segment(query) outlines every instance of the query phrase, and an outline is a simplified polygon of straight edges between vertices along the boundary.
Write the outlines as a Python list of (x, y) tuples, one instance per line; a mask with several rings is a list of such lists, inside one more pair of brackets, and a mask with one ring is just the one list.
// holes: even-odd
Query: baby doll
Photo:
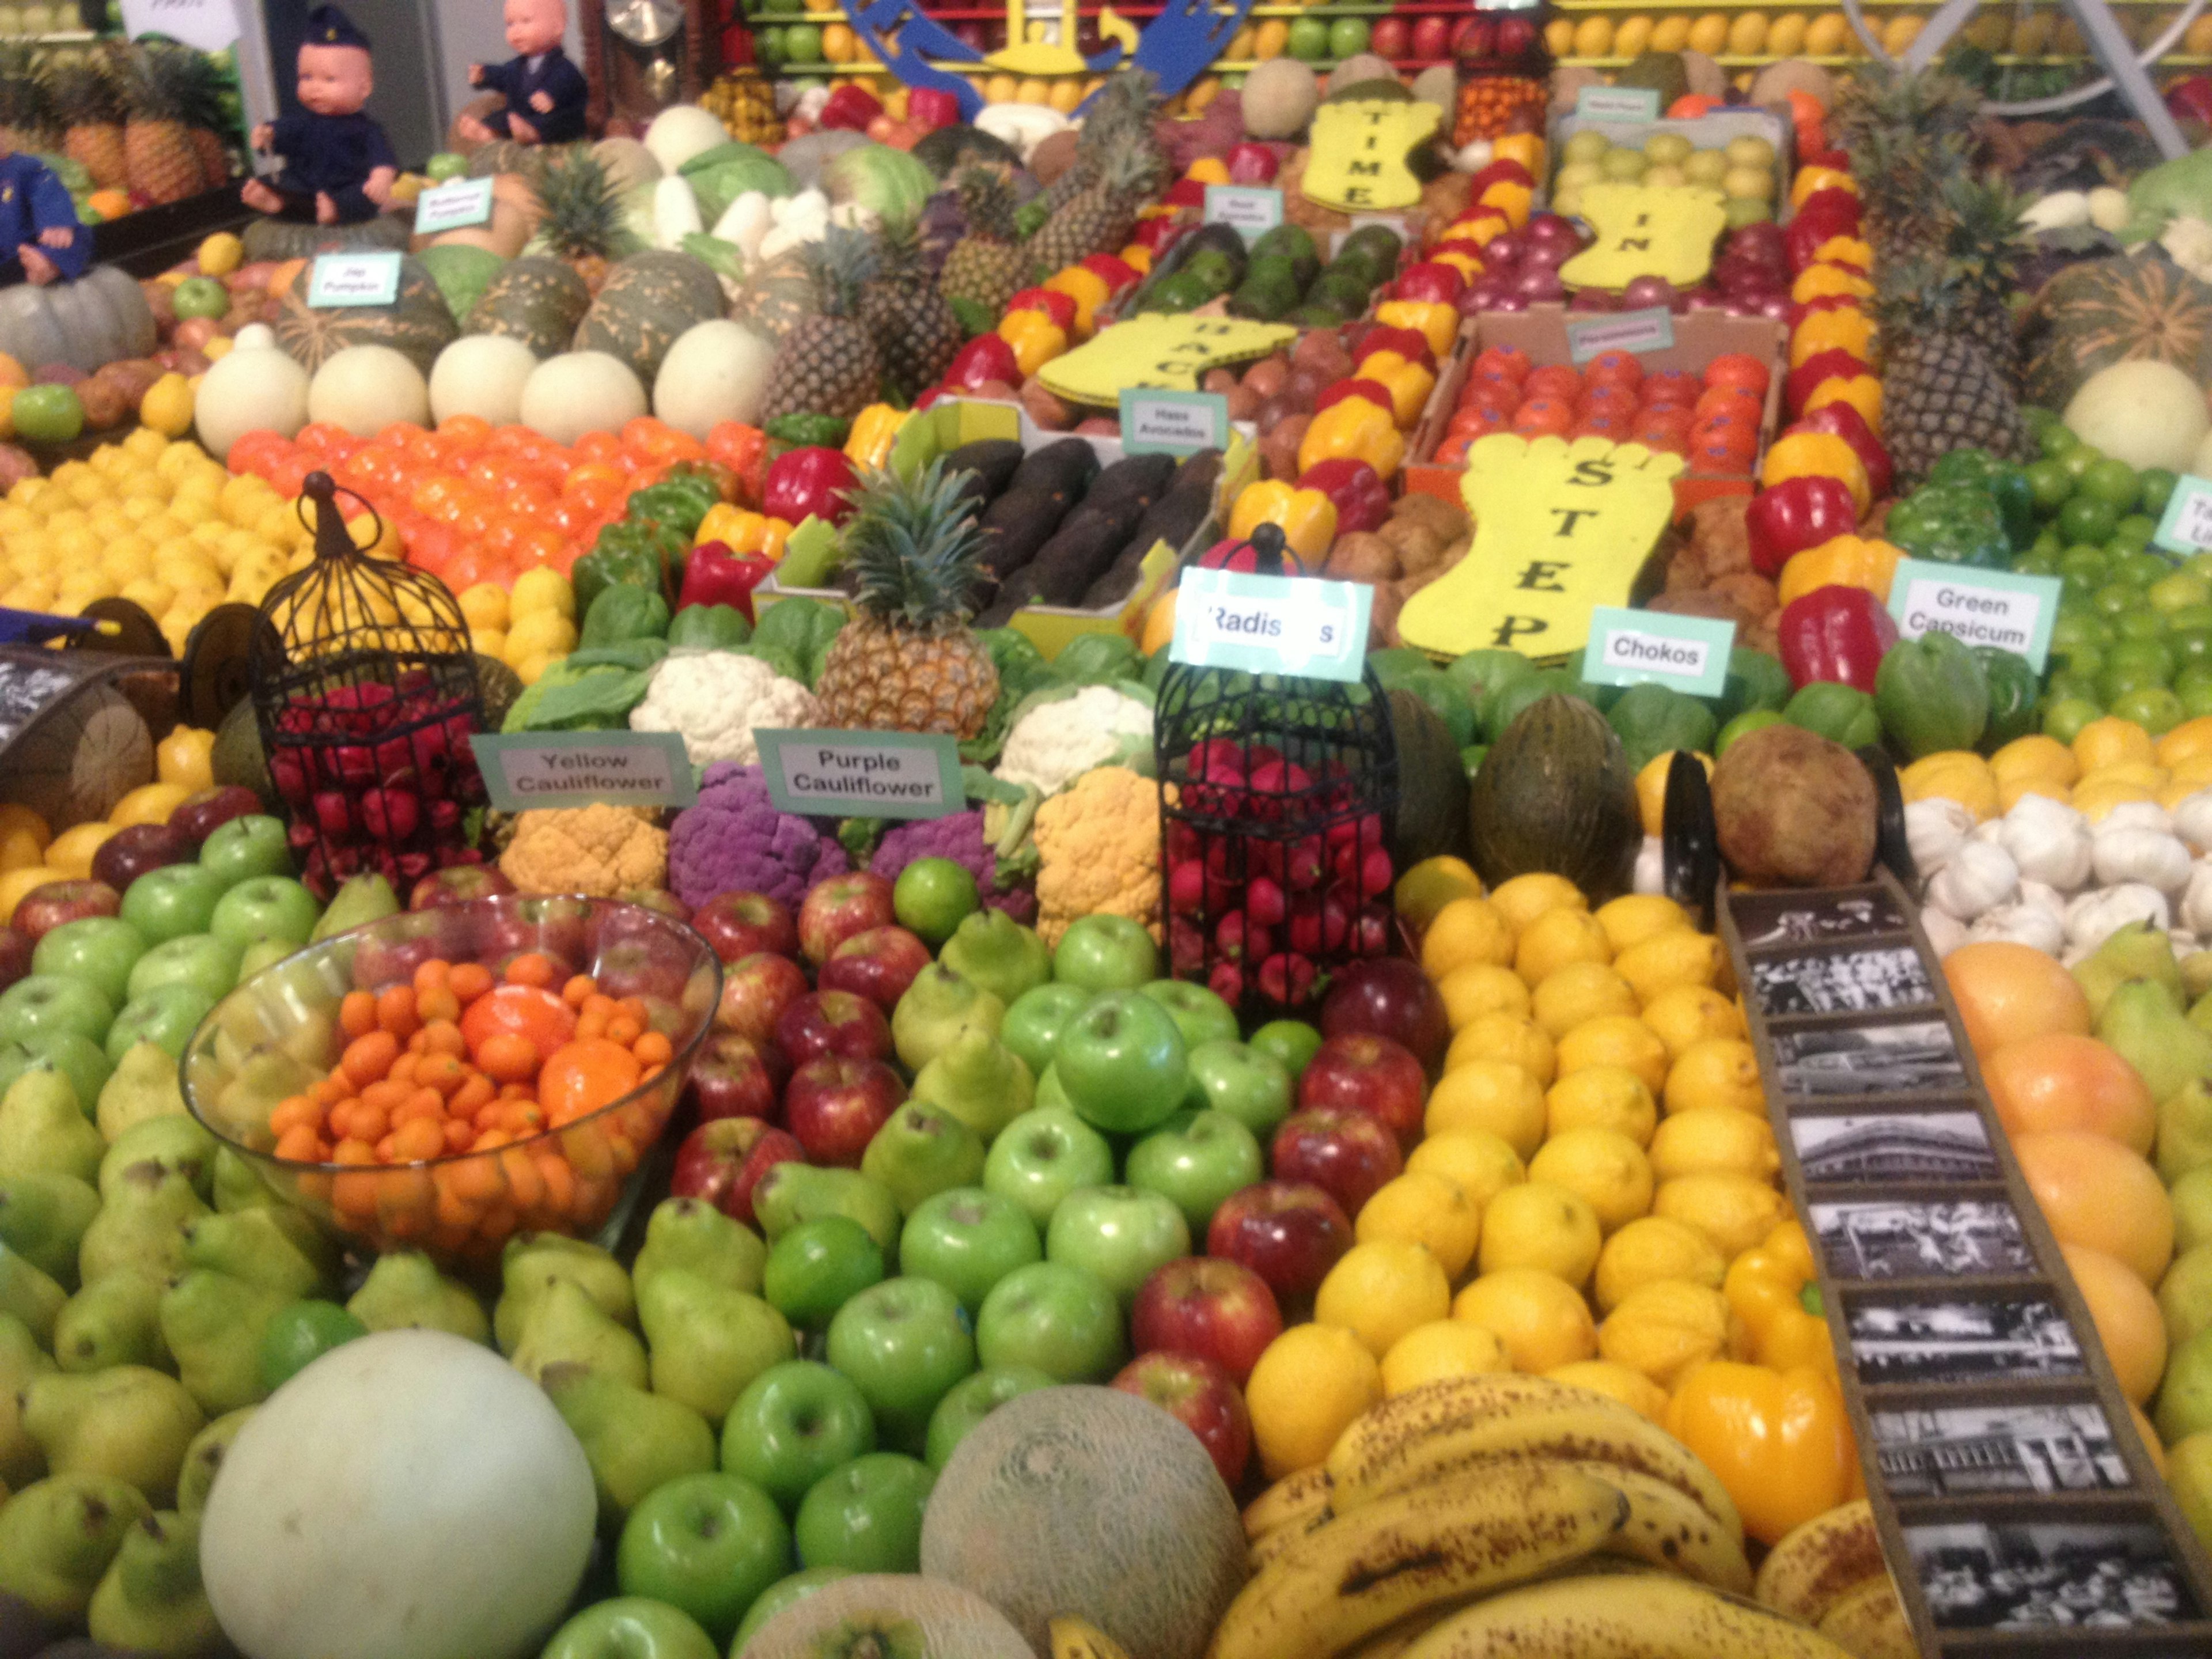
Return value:
[(53, 172), (33, 155), (10, 153), (0, 143), (0, 287), (23, 279), (36, 286), (77, 277), (88, 267), (92, 250), (92, 238), (81, 227), (71, 197)]
[(588, 86), (584, 76), (565, 56), (562, 46), (568, 23), (565, 0), (505, 0), (503, 16), (506, 41), (519, 56), (501, 65), (471, 64), (470, 84), (502, 94), (507, 106), (483, 119), (464, 116), (457, 125), (459, 135), (470, 143), (481, 143), (505, 137), (526, 144), (569, 143), (584, 138)]
[(374, 218), (389, 200), (398, 167), (388, 140), (376, 120), (361, 112), (374, 88), (369, 40), (337, 7), (324, 4), (307, 13), (306, 34), (298, 51), (296, 93), (303, 111), (256, 127), (251, 137), (255, 149), (281, 155), (286, 165), (272, 179), (252, 179), (241, 192), (246, 205), (286, 220), (325, 225), (357, 223)]

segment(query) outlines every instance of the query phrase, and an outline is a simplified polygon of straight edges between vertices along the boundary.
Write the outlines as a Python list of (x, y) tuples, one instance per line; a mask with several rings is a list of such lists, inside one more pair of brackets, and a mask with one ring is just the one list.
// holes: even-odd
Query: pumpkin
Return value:
[(524, 342), (541, 360), (565, 351), (591, 303), (591, 294), (580, 276), (566, 262), (545, 255), (531, 255), (511, 261), (493, 277), (465, 321), (467, 333), (501, 335)]
[(457, 322), (468, 317), (484, 291), (507, 262), (498, 254), (472, 246), (438, 244), (427, 246), (416, 256), (433, 277)]
[(389, 305), (312, 308), (307, 302), (312, 265), (296, 274), (281, 295), (274, 325), (280, 345), (313, 373), (339, 351), (354, 346), (375, 344), (396, 350), (410, 360), (420, 374), (427, 374), (440, 352), (459, 331), (439, 284), (418, 259), (403, 256), (395, 300)]
[(226, 459), (233, 444), (247, 431), (271, 429), (287, 439), (295, 436), (307, 421), (310, 376), (304, 368), (272, 343), (256, 348), (240, 344), (209, 368), (194, 401), (195, 422), (200, 444), (215, 458)]
[(138, 283), (115, 267), (98, 264), (77, 280), (40, 286), (21, 283), (0, 291), (0, 350), (29, 371), (62, 363), (88, 374), (114, 360), (147, 356), (157, 344), (155, 320)]
[(1009, 1618), (1040, 1655), (1054, 1651), (1048, 1625), (1057, 1615), (1082, 1617), (1145, 1659), (1200, 1659), (1221, 1615), (1246, 1579), (1245, 1545), (1236, 1505), (1205, 1448), (1179, 1421), (1146, 1401), (1111, 1389), (1070, 1385), (1024, 1394), (994, 1410), (962, 1439), (941, 1472), (923, 1515), (921, 1571), (974, 1591)]
[(1457, 855), (1467, 842), (1468, 789), (1460, 750), (1444, 723), (1419, 696), (1402, 688), (1387, 693), (1397, 761), (1399, 795), (1391, 851), (1395, 866), (1401, 871), (1433, 856)]
[(823, 1584), (775, 1614), (742, 1644), (746, 1659), (826, 1659), (830, 1655), (888, 1655), (901, 1659), (1034, 1659), (1034, 1652), (1012, 1625), (987, 1602), (966, 1590), (918, 1575), (859, 1574)]
[(732, 318), (772, 341), (781, 341), (799, 321), (817, 313), (819, 307), (816, 288), (804, 253), (794, 249), (758, 265), (745, 279), (731, 309)]
[(518, 173), (501, 173), (494, 178), (490, 219), (485, 223), (456, 228), (413, 239), (412, 246), (418, 253), (432, 246), (462, 246), (483, 250), (506, 260), (520, 255), (542, 217), (542, 207), (528, 179)]
[(623, 360), (604, 352), (574, 351), (540, 362), (523, 386), (520, 413), (520, 422), (566, 447), (589, 431), (617, 431), (628, 421), (649, 412), (643, 385)]
[(2118, 362), (2143, 360), (2170, 363), (2203, 384), (2212, 378), (2212, 288), (2154, 253), (2139, 256), (2097, 259), (2069, 266), (2052, 277), (2036, 296), (2022, 327), (2027, 348), (2025, 389), (2031, 402), (2063, 410), (2091, 374)]
[(677, 340), (665, 356), (653, 385), (653, 400), (655, 415), (665, 423), (703, 440), (714, 425), (725, 420), (754, 424), (764, 399), (767, 380), (775, 347), (738, 322), (716, 319), (696, 325)]
[(427, 424), (430, 412), (427, 385), (415, 362), (394, 348), (379, 344), (349, 345), (331, 354), (315, 371), (307, 392), (307, 410), (310, 422), (334, 424), (362, 438), (371, 438), (394, 422)]
[(1469, 792), (1469, 852), (1477, 873), (1492, 887), (1523, 872), (1551, 872), (1571, 880), (1595, 903), (1626, 891), (1642, 838), (1632, 774), (1618, 737), (1598, 710), (1581, 699), (1554, 693), (1540, 697), (1511, 720), (1486, 755)]
[(576, 349), (605, 352), (627, 363), (641, 384), (651, 385), (675, 339), (694, 325), (721, 315), (722, 296), (718, 279), (705, 264), (682, 252), (653, 250), (631, 255), (615, 266), (577, 329), (574, 342)]
[(2162, 361), (2123, 361), (2100, 369), (2086, 380), (2067, 404), (2063, 417), (2066, 427), (2092, 448), (2138, 469), (2160, 468), (2179, 472), (2191, 466), (2198, 447), (2212, 427), (2198, 382), (2182, 369)]
[(520, 421), (524, 386), (538, 366), (538, 359), (525, 343), (500, 335), (466, 336), (447, 346), (437, 360), (428, 380), (429, 405), (434, 420), (441, 422), (454, 415), (474, 415), (496, 426)]
[(248, 263), (307, 258), (328, 252), (404, 251), (411, 237), (408, 222), (391, 214), (380, 214), (376, 218), (352, 225), (319, 225), (261, 217), (251, 222), (241, 233), (245, 260)]

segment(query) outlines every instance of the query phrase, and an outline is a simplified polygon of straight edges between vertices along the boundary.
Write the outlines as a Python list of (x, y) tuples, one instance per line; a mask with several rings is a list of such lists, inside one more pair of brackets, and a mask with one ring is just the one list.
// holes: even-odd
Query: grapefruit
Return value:
[(2153, 1396), (2164, 1371), (2167, 1350), (2166, 1331), (2160, 1306), (2148, 1288), (2122, 1263), (2100, 1250), (2068, 1244), (2061, 1250), (2087, 1306), (2096, 1329), (2125, 1396), (2138, 1407)]
[(2023, 1174), (2059, 1242), (2100, 1250), (2116, 1259), (2147, 1286), (2155, 1285), (2172, 1257), (2175, 1224), (2171, 1203), (2154, 1170), (2143, 1158), (2112, 1140), (2079, 1130), (2056, 1130), (2016, 1137), (2012, 1144)]
[(2113, 1049), (2094, 1037), (2055, 1031), (2005, 1044), (1982, 1060), (1983, 1075), (1994, 1106), (2008, 1134), (2016, 1136), (2052, 1130), (2077, 1130), (2103, 1136), (2146, 1157), (2151, 1151), (2157, 1128), (2157, 1107), (2138, 1072)]
[(1943, 969), (1976, 1054), (1987, 1054), (2008, 1043), (2054, 1031), (2086, 1036), (2092, 1027), (2088, 1000), (2067, 969), (2053, 957), (2033, 947), (2008, 942), (1983, 940), (1962, 946), (1943, 959)]

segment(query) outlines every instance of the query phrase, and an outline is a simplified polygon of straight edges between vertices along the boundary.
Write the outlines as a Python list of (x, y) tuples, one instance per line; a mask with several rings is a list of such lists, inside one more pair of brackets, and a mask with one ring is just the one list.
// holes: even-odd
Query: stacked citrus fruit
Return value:
[(2038, 793), (2073, 806), (2095, 823), (2124, 802), (2154, 803), (2170, 811), (2189, 797), (2212, 787), (2212, 715), (2188, 720), (2156, 738), (2135, 721), (2106, 714), (2083, 726), (2069, 744), (2041, 733), (2020, 738), (1985, 758), (1966, 750), (1940, 751), (1912, 763), (1899, 775), (1905, 800), (1938, 798), (1954, 800), (1984, 820), (2010, 811), (2023, 795)]

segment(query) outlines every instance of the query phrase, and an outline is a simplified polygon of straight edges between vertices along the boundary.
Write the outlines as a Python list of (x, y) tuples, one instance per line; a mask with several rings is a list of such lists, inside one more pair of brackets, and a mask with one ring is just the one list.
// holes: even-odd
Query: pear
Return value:
[(2212, 950), (2197, 950), (2183, 957), (2178, 965), (2184, 995), (2192, 1004), (2203, 999), (2212, 989)]
[(62, 1370), (79, 1374), (99, 1372), (115, 1365), (135, 1364), (173, 1370), (173, 1363), (161, 1334), (159, 1310), (165, 1286), (161, 1281), (132, 1271), (114, 1272), (86, 1285), (67, 1302), (56, 1321), (52, 1338), (54, 1356)]
[(2094, 1018), (2101, 1018), (2109, 999), (2121, 986), (2134, 981), (2150, 981), (2161, 988), (2176, 1014), (2185, 1006), (2182, 978), (2166, 933), (2134, 921), (2110, 935), (2098, 950), (2073, 967), (2073, 975), (2089, 1002)]
[(137, 1164), (151, 1162), (183, 1175), (203, 1201), (212, 1200), (217, 1140), (203, 1125), (188, 1115), (156, 1117), (134, 1125), (114, 1139), (101, 1164), (97, 1182), (103, 1200), (112, 1201), (126, 1170)]
[(215, 1617), (202, 1585), (199, 1565), (199, 1521), (198, 1516), (167, 1511), (143, 1517), (127, 1531), (115, 1559), (94, 1593), (88, 1611), (89, 1632), (94, 1640), (131, 1653), (159, 1656), (161, 1659), (219, 1659), (232, 1650)]
[(43, 1172), (64, 1174), (89, 1183), (94, 1182), (107, 1146), (78, 1105), (75, 1091), (64, 1074), (49, 1069), (23, 1073), (0, 1098), (0, 1176)]
[(337, 934), (399, 914), (398, 898), (389, 880), (380, 872), (352, 876), (339, 888), (309, 936), (309, 944), (318, 944)]
[(205, 1417), (178, 1380), (149, 1367), (124, 1365), (89, 1376), (56, 1372), (34, 1378), (22, 1391), (23, 1426), (42, 1446), (50, 1472), (57, 1475), (86, 1473), (108, 1475), (129, 1482), (158, 1506), (173, 1502), (178, 1474), (191, 1440), (205, 1425)]
[(0, 1243), (4, 1243), (70, 1290), (76, 1286), (79, 1243), (101, 1207), (100, 1194), (92, 1185), (68, 1175), (45, 1173), (0, 1176)]
[(181, 1382), (205, 1413), (217, 1414), (256, 1403), (266, 1396), (260, 1381), (259, 1355), (268, 1320), (293, 1299), (284, 1294), (212, 1271), (197, 1268), (185, 1273), (164, 1292), (159, 1310), (162, 1336), (177, 1363)]
[(547, 1366), (564, 1362), (589, 1367), (642, 1389), (647, 1385), (648, 1371), (645, 1348), (635, 1334), (612, 1319), (572, 1279), (556, 1278), (533, 1302), (510, 1357), (516, 1369), (537, 1381)]
[(754, 1189), (754, 1210), (771, 1243), (799, 1223), (828, 1214), (844, 1214), (866, 1230), (889, 1261), (894, 1257), (902, 1218), (896, 1199), (881, 1184), (855, 1170), (811, 1166), (794, 1161), (773, 1165)]
[(685, 1404), (713, 1423), (721, 1423), (744, 1388), (769, 1366), (796, 1358), (796, 1343), (783, 1315), (761, 1297), (722, 1287), (687, 1271), (669, 1268), (653, 1275), (641, 1288), (641, 1316), (651, 1346), (653, 1392)]
[(127, 1167), (116, 1174), (99, 1215), (88, 1229), (80, 1247), (78, 1263), (82, 1283), (90, 1285), (117, 1273), (130, 1272), (146, 1278), (165, 1279), (183, 1267), (186, 1226), (210, 1214), (185, 1172), (150, 1159)]
[(2212, 1089), (2202, 1079), (2196, 1079), (2160, 1103), (2158, 1109), (2154, 1160), (2162, 1181), (2171, 1188), (2193, 1170), (2212, 1164)]
[(1018, 923), (1003, 910), (986, 907), (968, 915), (940, 950), (939, 961), (1007, 1006), (1026, 992), (1051, 980), (1051, 951), (1036, 931)]
[(2212, 1245), (2200, 1245), (2176, 1257), (2166, 1268), (2157, 1287), (2157, 1299), (2170, 1346), (2177, 1348), (2212, 1323)]
[(902, 996), (893, 1012), (891, 1022), (896, 1053), (909, 1072), (918, 1073), (964, 1030), (975, 1029), (995, 1036), (1003, 1023), (1006, 1001), (939, 962), (923, 967)]
[(648, 1221), (644, 1244), (636, 1256), (632, 1271), (633, 1282), (640, 1287), (656, 1273), (672, 1267), (685, 1270), (733, 1290), (757, 1294), (763, 1286), (767, 1247), (757, 1234), (712, 1205), (696, 1198), (672, 1198), (657, 1206)]
[(306, 1252), (276, 1212), (267, 1208), (198, 1217), (185, 1228), (184, 1263), (189, 1268), (203, 1268), (225, 1273), (248, 1283), (284, 1293), (288, 1299), (295, 1300), (319, 1295), (326, 1278), (321, 1266)]
[(1036, 1085), (1027, 1064), (991, 1034), (974, 1030), (964, 1031), (921, 1069), (915, 1079), (909, 1099), (942, 1108), (976, 1133), (987, 1147), (1007, 1124), (1034, 1104)]
[(52, 1372), (55, 1364), (22, 1321), (0, 1314), (0, 1482), (19, 1488), (40, 1478), (45, 1468), (45, 1455), (38, 1442), (22, 1427), (19, 1395), (37, 1376)]
[(258, 1408), (250, 1406), (227, 1413), (207, 1424), (189, 1446), (178, 1478), (176, 1502), (179, 1510), (194, 1515), (204, 1509), (223, 1459), (234, 1438)]
[(603, 1525), (618, 1529), (632, 1508), (649, 1492), (678, 1476), (714, 1471), (718, 1462), (714, 1431), (697, 1411), (674, 1400), (641, 1389), (584, 1366), (558, 1363), (545, 1367), (540, 1384), (584, 1447), (593, 1473)]
[(358, 1291), (345, 1306), (370, 1332), (408, 1328), (441, 1329), (478, 1343), (490, 1342), (490, 1326), (477, 1297), (465, 1286), (441, 1276), (430, 1259), (421, 1252), (400, 1252), (380, 1257)]
[(68, 1294), (56, 1280), (4, 1245), (0, 1243), (0, 1313), (19, 1319), (42, 1345), (51, 1342), (54, 1324), (68, 1299)]
[(610, 1318), (626, 1325), (635, 1322), (635, 1297), (629, 1275), (611, 1255), (598, 1247), (556, 1234), (520, 1235), (508, 1243), (502, 1255), (502, 1294), (494, 1313), (494, 1328), (501, 1350), (512, 1355), (538, 1298), (557, 1280), (575, 1284)]
[(2096, 1022), (2095, 1035), (2133, 1066), (2141, 1075), (2154, 1100), (2163, 1103), (2183, 1091), (2192, 1082), (2212, 1078), (2212, 1035), (2193, 1025), (2181, 1014), (2179, 1003), (2161, 983), (2148, 979), (2126, 981), (2112, 988)]
[(140, 1041), (126, 1051), (99, 1094), (94, 1116), (102, 1136), (111, 1146), (137, 1124), (167, 1116), (189, 1116), (180, 1089), (178, 1065), (164, 1048), (149, 1041)]
[(251, 1163), (228, 1146), (217, 1146), (211, 1183), (210, 1202), (219, 1213), (234, 1213), (252, 1209), (283, 1206), (287, 1201), (262, 1180)]
[(898, 1108), (872, 1138), (862, 1158), (862, 1175), (884, 1187), (902, 1212), (908, 1214), (935, 1193), (953, 1188), (980, 1185), (985, 1164), (984, 1143), (974, 1129), (944, 1108), (910, 1101)]
[(60, 1625), (82, 1620), (94, 1589), (117, 1553), (130, 1527), (153, 1511), (137, 1488), (107, 1475), (77, 1474), (51, 1477), (23, 1489), (0, 1507), (0, 1594), (17, 1595), (43, 1618)]

